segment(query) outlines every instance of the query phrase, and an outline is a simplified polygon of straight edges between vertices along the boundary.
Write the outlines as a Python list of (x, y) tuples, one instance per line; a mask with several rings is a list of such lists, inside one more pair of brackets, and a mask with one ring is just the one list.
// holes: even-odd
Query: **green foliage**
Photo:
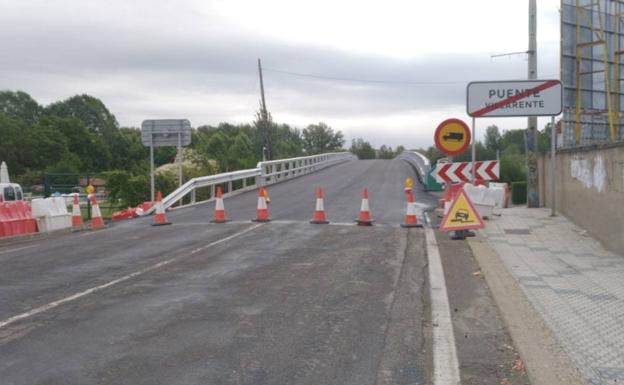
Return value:
[(511, 183), (511, 198), (513, 204), (522, 204), (526, 203), (527, 199), (527, 181), (519, 181)]
[(377, 158), (382, 159), (393, 159), (395, 156), (395, 152), (393, 151), (391, 147), (388, 147), (384, 145), (383, 144), (377, 152)]
[(122, 170), (107, 171), (102, 174), (103, 178), (107, 180), (107, 188), (109, 191), (109, 201), (117, 202), (124, 206), (128, 206), (132, 207), (136, 206), (144, 201), (149, 200), (150, 190), (150, 186), (149, 175), (146, 174), (134, 175)]
[(495, 125), (491, 125), (487, 127), (484, 141), (485, 147), (489, 150), (496, 152), (503, 149), (501, 147), (502, 143), (502, 137), (497, 126)]
[(512, 146), (516, 148), (518, 153), (525, 154), (525, 129), (515, 129), (509, 130), (504, 131), (502, 136), (501, 143), (501, 149), (507, 149)]
[(365, 141), (362, 138), (352, 139), (352, 143), (349, 151), (356, 155), (360, 159), (376, 159), (376, 154), (370, 143)]
[(341, 131), (334, 132), (334, 130), (323, 122), (319, 122), (318, 124), (312, 124), (305, 128), (302, 133), (303, 139), (303, 146), (307, 155), (317, 154), (334, 151), (340, 149), (344, 144), (344, 138)]
[(83, 94), (74, 96), (62, 101), (54, 103), (46, 107), (44, 111), (45, 114), (52, 115), (63, 118), (74, 118), (78, 119), (84, 123), (87, 129), (93, 132), (108, 138), (112, 138), (112, 136), (118, 127), (117, 121), (113, 114), (107, 109), (103, 102), (98, 99), (88, 95)]
[(0, 91), (0, 113), (4, 114), (9, 117), (17, 119), (27, 124), (32, 125), (38, 121), (43, 111), (43, 107), (38, 104), (30, 95), (21, 91), (14, 92), (10, 91)]

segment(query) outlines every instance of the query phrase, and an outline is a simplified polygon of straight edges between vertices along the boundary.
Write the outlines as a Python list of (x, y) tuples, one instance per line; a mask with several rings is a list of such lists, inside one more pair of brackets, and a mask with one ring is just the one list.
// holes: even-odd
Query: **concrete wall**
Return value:
[[(557, 150), (556, 163), (556, 209), (567, 217), (586, 230), (594, 237), (601, 241), (605, 247), (613, 251), (624, 254), (624, 144), (593, 147)], [(550, 207), (550, 154), (540, 157), (538, 163), (540, 179), (540, 201), (543, 206)]]

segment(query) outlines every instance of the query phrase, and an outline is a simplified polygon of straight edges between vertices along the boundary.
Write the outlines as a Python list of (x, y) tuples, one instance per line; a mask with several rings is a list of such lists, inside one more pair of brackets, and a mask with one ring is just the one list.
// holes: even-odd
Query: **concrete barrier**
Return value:
[(32, 202), (32, 214), (36, 219), (40, 232), (48, 232), (72, 227), (71, 214), (68, 213), (65, 199), (61, 197), (49, 197), (51, 198), (39, 199), (34, 199)]

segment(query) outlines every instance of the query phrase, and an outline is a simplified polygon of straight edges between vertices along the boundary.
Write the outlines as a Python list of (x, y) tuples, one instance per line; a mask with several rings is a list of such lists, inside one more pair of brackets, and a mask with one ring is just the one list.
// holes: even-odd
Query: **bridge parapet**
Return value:
[[(193, 178), (165, 197), (162, 202), (165, 209), (182, 200), (186, 195), (191, 194), (190, 204), (198, 203), (196, 199), (196, 189), (210, 187), (211, 191), (208, 201), (214, 200), (214, 191), (216, 185), (227, 183), (225, 196), (255, 189), (260, 185), (267, 185), (281, 182), (296, 177), (311, 173), (332, 165), (351, 160), (357, 159), (351, 152), (338, 152), (336, 153), (328, 153), (310, 156), (268, 161), (258, 163), (256, 168)], [(150, 214), (154, 211), (153, 207), (144, 214)]]
[(426, 184), (427, 179), (427, 175), (431, 167), (430, 160), (424, 155), (416, 151), (408, 151), (406, 150), (397, 156), (397, 158), (405, 161), (412, 165), (416, 170), (420, 179), (421, 183)]

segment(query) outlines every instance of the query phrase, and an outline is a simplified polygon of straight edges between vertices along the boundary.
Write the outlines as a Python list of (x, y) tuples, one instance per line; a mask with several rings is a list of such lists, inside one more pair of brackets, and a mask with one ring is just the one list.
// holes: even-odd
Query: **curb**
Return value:
[(502, 262), (499, 256), (486, 239), (481, 234), (474, 238), (468, 239), (468, 243), (485, 279), (496, 304), (499, 309), (505, 325), (527, 369), (527, 373), (532, 385), (582, 385), (586, 384), (566, 353), (562, 350), (552, 332), (529, 301), (524, 292)]

